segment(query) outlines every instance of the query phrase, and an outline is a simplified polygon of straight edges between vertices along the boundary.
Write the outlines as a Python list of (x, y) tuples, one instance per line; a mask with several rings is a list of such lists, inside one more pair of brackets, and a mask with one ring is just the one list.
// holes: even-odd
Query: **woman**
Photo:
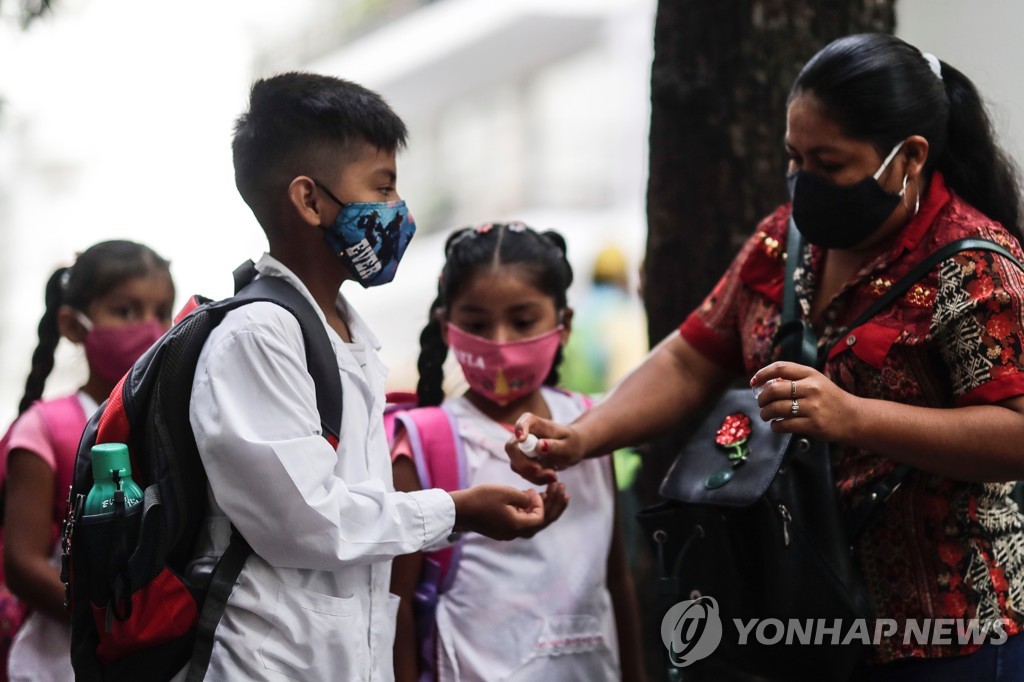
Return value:
[[(1021, 258), (1018, 185), (1015, 170), (995, 143), (987, 114), (973, 85), (962, 73), (890, 35), (870, 34), (839, 38), (813, 57), (794, 81), (786, 113), (791, 201), (764, 220), (703, 304), (598, 406), (566, 428), (528, 414), (518, 421), (518, 440), (532, 432), (541, 437), (539, 461), (523, 457), (511, 441), (507, 448), (516, 470), (536, 483), (555, 479), (555, 471), (591, 455), (645, 440), (698, 413), (741, 375), (760, 388), (761, 416), (777, 431), (805, 434), (831, 442), (835, 478), (842, 506), (849, 511), (871, 485), (903, 463), (914, 469), (901, 488), (882, 508), (858, 547), (857, 557), (879, 618), (999, 623), (1006, 643), (961, 643), (956, 635), (923, 643), (900, 632), (879, 642), (858, 680), (999, 680), (1024, 666), (1024, 547), (1021, 515), (1006, 495), (1024, 474), (1024, 275), (1010, 260), (990, 252), (968, 251), (943, 261), (891, 307), (855, 331), (845, 326), (915, 265), (943, 245), (969, 236), (995, 240)], [(796, 296), (822, 347), (836, 342), (822, 371), (777, 360), (771, 343), (779, 323), (788, 220), (792, 216), (805, 241), (797, 273)]]

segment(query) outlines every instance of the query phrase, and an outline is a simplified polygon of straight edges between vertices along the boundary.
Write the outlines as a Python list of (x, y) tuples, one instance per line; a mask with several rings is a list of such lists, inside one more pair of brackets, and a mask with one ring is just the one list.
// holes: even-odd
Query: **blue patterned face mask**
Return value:
[(314, 180), (315, 184), (342, 208), (333, 224), (325, 229), (325, 239), (331, 248), (364, 288), (385, 284), (393, 280), (400, 261), (416, 230), (415, 222), (408, 210), (404, 201), (382, 202), (360, 202), (344, 203), (339, 200), (319, 181)]

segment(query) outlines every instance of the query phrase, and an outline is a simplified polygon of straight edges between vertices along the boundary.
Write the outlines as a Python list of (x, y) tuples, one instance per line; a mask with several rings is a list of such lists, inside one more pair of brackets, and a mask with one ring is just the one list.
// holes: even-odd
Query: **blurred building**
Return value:
[[(91, 243), (109, 237), (129, 237), (149, 244), (171, 259), (180, 299), (196, 291), (215, 297), (230, 294), (230, 272), (241, 259), (259, 256), (266, 243), (233, 186), (229, 144), (233, 120), (245, 106), (248, 84), (256, 77), (291, 69), (316, 70), (356, 81), (381, 92), (409, 125), (411, 145), (399, 158), (399, 190), (414, 211), (420, 229), (393, 284), (368, 293), (346, 284), (346, 291), (381, 338), (395, 388), (413, 384), (418, 340), (441, 268), (444, 233), (462, 224), (516, 218), (538, 227), (559, 229), (568, 237), (571, 258), (582, 273), (599, 245), (614, 237), (638, 264), (643, 244), (648, 94), (655, 0), (565, 0), (556, 4), (524, 0), (313, 0), (211, 3), (188, 0), (158, 7), (128, 0), (63, 0), (49, 18), (23, 33), (13, 28), (16, 3), (4, 3), (0, 63), (18, 65), (17, 71), (0, 73), (0, 93), (7, 101), (0, 114), (0, 293), (6, 320), (0, 332), (0, 418), (12, 415), (28, 367), (47, 274)], [(82, 379), (83, 361), (71, 346), (63, 347), (48, 393), (70, 389)]]

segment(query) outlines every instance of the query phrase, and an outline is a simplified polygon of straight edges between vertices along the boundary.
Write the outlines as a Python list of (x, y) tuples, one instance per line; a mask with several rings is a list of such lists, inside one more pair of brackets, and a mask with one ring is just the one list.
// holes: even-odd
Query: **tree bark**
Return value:
[[(644, 298), (652, 343), (671, 333), (712, 288), (761, 218), (786, 198), (785, 109), (789, 88), (803, 64), (829, 41), (844, 35), (870, 31), (893, 32), (895, 23), (894, 0), (660, 0), (657, 10), (652, 73), (649, 178), (647, 197), (648, 235), (644, 275)], [(637, 492), (642, 506), (656, 503), (658, 486), (688, 430), (682, 423), (677, 434), (647, 446)], [(643, 574), (645, 562), (640, 561), (636, 578), (645, 610), (646, 641), (655, 643), (648, 656), (659, 659), (653, 669), (664, 670), (659, 628), (660, 617), (649, 597), (657, 578)]]

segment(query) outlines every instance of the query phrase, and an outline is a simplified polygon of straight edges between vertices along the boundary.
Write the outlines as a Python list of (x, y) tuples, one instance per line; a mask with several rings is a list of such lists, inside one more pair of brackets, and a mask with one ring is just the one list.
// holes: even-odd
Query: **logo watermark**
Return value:
[[(1009, 639), (1003, 620), (954, 619), (950, 618), (900, 620), (884, 618), (874, 620), (860, 619), (845, 622), (841, 619), (824, 619), (733, 618), (731, 622), (738, 646), (801, 646), (878, 645), (884, 640), (899, 638), (904, 645), (932, 645), (943, 646), (960, 645), (1003, 644)], [(686, 667), (711, 655), (719, 646), (723, 637), (723, 624), (716, 599), (705, 595), (677, 603), (662, 617), (661, 634), (672, 664), (678, 667)]]
[(663, 642), (668, 649), (671, 662), (678, 667), (685, 667), (710, 655), (718, 646), (722, 637), (722, 623), (718, 613), (718, 604), (712, 597), (701, 596), (691, 600), (680, 602), (672, 606), (662, 619), (661, 632)]

